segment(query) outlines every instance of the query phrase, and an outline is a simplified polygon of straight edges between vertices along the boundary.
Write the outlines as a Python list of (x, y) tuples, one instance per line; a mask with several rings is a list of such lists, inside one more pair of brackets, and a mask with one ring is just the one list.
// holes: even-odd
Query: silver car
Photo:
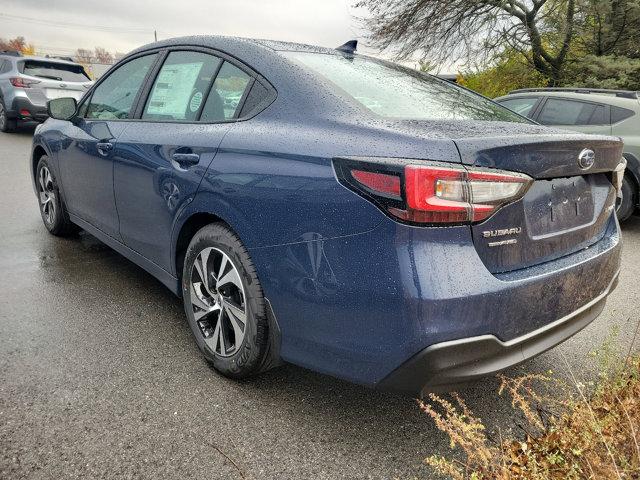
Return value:
[(5, 132), (14, 131), (20, 121), (44, 121), (47, 117), (46, 104), (48, 100), (63, 97), (73, 97), (78, 101), (93, 83), (81, 64), (61, 59), (29, 56), (23, 56), (17, 52), (0, 52), (0, 131)]

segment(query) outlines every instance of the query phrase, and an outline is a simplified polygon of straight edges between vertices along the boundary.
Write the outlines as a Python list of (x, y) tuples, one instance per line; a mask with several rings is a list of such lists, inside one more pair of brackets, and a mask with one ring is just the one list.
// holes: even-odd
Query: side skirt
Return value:
[(179, 280), (157, 265), (112, 237), (106, 234), (92, 225), (73, 214), (69, 214), (70, 220), (75, 224), (97, 238), (102, 242), (148, 272), (171, 290), (176, 296), (181, 297), (181, 289)]

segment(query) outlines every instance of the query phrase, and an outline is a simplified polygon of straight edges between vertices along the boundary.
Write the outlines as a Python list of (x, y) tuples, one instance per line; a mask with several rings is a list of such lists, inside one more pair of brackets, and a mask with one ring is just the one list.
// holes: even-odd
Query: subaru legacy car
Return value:
[(242, 379), (285, 361), (364, 385), (413, 393), (449, 388), (514, 365), (543, 352), (575, 334), (599, 315), (619, 276), (621, 240), (614, 208), (624, 169), (621, 141), (617, 138), (560, 131), (541, 126), (489, 100), (450, 83), (401, 66), (355, 53), (355, 41), (333, 49), (273, 41), (205, 36), (162, 41), (135, 50), (117, 64), (79, 101), (62, 98), (49, 101), (50, 119), (36, 129), (30, 162), (44, 226), (54, 235), (69, 235), (80, 227), (139, 265), (183, 299), (188, 324), (204, 357), (223, 375)]
[(0, 52), (0, 132), (13, 132), (20, 122), (43, 122), (47, 117), (47, 109), (46, 104), (48, 100), (63, 97), (73, 97), (78, 101), (93, 83), (81, 65), (66, 59), (44, 57), (24, 56), (17, 52)]
[(628, 162), (622, 186), (622, 196), (618, 202), (617, 213), (620, 221), (624, 221), (632, 215), (640, 203), (640, 92), (633, 91), (579, 88), (532, 88), (512, 91), (508, 95), (494, 99), (499, 103), (542, 124), (582, 132), (620, 136), (624, 143), (623, 155)]

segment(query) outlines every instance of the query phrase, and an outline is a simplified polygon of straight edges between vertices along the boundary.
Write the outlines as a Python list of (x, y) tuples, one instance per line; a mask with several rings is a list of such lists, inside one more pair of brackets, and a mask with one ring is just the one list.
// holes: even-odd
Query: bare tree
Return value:
[(79, 63), (83, 64), (87, 64), (92, 63), (93, 56), (93, 52), (91, 50), (85, 49), (77, 49), (74, 56), (76, 61)]
[(371, 16), (363, 20), (370, 31), (369, 39), (374, 47), (395, 52), (398, 58), (405, 59), (417, 53), (424, 59), (440, 63), (449, 63), (463, 60), (469, 63), (484, 63), (507, 48), (514, 49), (526, 57), (533, 67), (548, 78), (551, 85), (558, 84), (574, 34), (574, 18), (576, 14), (576, 0), (360, 0), (355, 6), (367, 8)]
[(21, 52), (30, 47), (26, 43), (24, 36), (19, 36), (12, 39), (7, 40), (3, 39), (0, 39), (0, 50), (13, 51)]
[(101, 47), (96, 47), (95, 50), (95, 54), (96, 62), (102, 64), (112, 64), (114, 60), (112, 54), (105, 49)]

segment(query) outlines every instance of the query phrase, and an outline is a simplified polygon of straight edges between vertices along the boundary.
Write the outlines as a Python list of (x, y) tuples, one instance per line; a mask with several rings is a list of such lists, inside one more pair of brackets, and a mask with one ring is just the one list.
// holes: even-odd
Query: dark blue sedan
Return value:
[(280, 42), (217, 37), (189, 37), (155, 43), (136, 50), (116, 64), (77, 104), (72, 98), (49, 102), (49, 119), (35, 131), (31, 161), (34, 182), (45, 227), (54, 235), (69, 235), (81, 227), (149, 272), (183, 300), (188, 321), (203, 356), (222, 374), (235, 378), (248, 377), (285, 361), (362, 384), (410, 392), (449, 388), (526, 360), (567, 339), (596, 318), (617, 281), (620, 265), (620, 233), (614, 210), (624, 170), (620, 139), (554, 130), (536, 124), (480, 96), (445, 81), (391, 63), (355, 54), (353, 42), (334, 50)]

